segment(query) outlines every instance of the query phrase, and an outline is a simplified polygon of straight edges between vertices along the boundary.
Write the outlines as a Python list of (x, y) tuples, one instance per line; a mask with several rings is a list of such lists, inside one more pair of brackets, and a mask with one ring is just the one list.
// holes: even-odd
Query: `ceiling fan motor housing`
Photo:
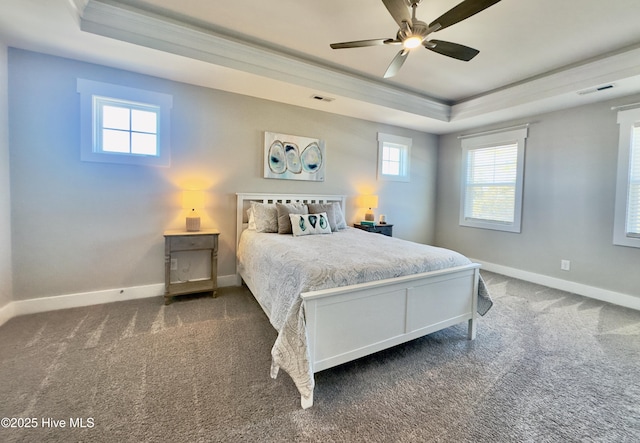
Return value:
[(424, 22), (418, 20), (414, 20), (412, 25), (409, 29), (409, 36), (415, 35), (416, 36), (420, 36), (424, 38), (429, 33), (429, 29), (427, 24)]

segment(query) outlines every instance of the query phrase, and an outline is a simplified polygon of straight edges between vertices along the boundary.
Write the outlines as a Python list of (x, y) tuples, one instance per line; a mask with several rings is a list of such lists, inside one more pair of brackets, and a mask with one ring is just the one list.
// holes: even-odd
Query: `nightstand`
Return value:
[[(182, 230), (169, 230), (164, 232), (165, 244), (165, 305), (170, 304), (175, 296), (203, 292), (211, 292), (215, 298), (217, 287), (217, 261), (218, 241), (219, 231), (214, 229), (205, 229), (193, 232)], [(171, 268), (172, 254), (178, 252), (184, 252), (187, 251), (208, 251), (210, 254), (210, 273), (208, 278), (182, 282), (171, 282)]]
[(354, 227), (369, 232), (377, 233), (392, 237), (392, 232), (393, 224), (376, 224), (375, 226), (371, 226), (358, 224), (354, 224)]

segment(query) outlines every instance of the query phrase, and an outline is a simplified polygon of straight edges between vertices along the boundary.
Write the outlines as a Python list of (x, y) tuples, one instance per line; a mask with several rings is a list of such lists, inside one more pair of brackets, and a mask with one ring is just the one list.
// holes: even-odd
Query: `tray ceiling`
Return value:
[[(437, 133), (453, 132), (542, 112), (640, 92), (640, 29), (637, 25), (638, 0), (574, 0), (502, 1), (484, 11), (437, 34), (437, 38), (457, 42), (480, 50), (480, 54), (467, 64), (423, 49), (414, 50), (396, 78), (382, 79), (382, 75), (399, 48), (392, 46), (331, 50), (329, 43), (353, 40), (394, 37), (398, 28), (381, 1), (366, 0), (303, 2), (297, 0), (224, 2), (189, 0), (102, 1), (94, 0), (1, 0), (0, 37), (7, 45), (88, 61), (291, 104)], [(454, 6), (457, 0), (424, 0), (418, 8), (418, 18), (428, 22)], [(610, 84), (615, 87), (596, 92), (597, 87)], [(334, 100), (318, 100), (311, 96), (329, 97)]]

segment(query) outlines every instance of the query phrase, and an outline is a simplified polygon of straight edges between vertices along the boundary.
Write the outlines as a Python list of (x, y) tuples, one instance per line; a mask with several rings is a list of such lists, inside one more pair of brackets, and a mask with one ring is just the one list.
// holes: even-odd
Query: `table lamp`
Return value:
[(365, 214), (365, 221), (374, 221), (374, 214), (372, 210), (373, 209), (378, 207), (378, 195), (364, 195), (363, 198), (363, 205), (369, 209)]
[(204, 192), (197, 190), (184, 190), (182, 196), (182, 203), (183, 209), (187, 210), (186, 223), (186, 230), (191, 232), (200, 230), (200, 217), (196, 209), (202, 209), (204, 206)]

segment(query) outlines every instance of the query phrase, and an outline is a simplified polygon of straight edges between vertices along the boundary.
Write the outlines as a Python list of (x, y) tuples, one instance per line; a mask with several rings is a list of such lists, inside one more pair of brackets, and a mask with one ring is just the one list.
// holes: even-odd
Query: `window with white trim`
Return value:
[(77, 89), (81, 98), (81, 160), (87, 161), (162, 166), (170, 166), (170, 139), (169, 135), (170, 119), (170, 110), (172, 106), (172, 96), (161, 93), (82, 79), (77, 80)]
[(410, 152), (413, 139), (404, 137), (381, 133), (378, 133), (378, 180), (401, 181), (406, 182), (410, 181)]
[(527, 136), (527, 127), (519, 129), (488, 133), (464, 137), (462, 141), (462, 173), (460, 219), (458, 223), (462, 226), (521, 233), (522, 195), (523, 187), (525, 140)]
[(618, 112), (618, 122), (620, 131), (618, 157), (617, 185), (616, 192), (614, 227), (614, 244), (623, 246), (640, 247), (640, 108)]

